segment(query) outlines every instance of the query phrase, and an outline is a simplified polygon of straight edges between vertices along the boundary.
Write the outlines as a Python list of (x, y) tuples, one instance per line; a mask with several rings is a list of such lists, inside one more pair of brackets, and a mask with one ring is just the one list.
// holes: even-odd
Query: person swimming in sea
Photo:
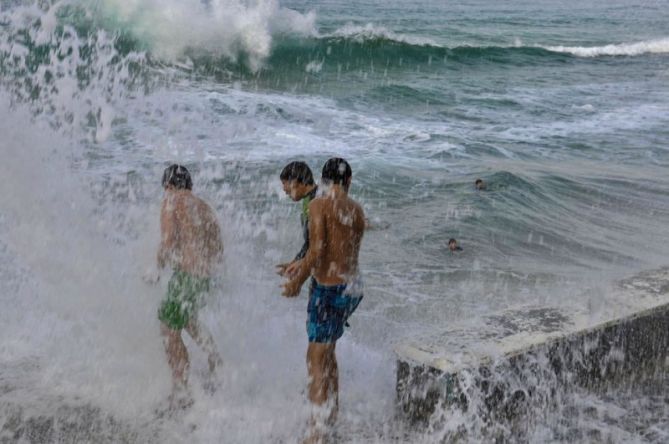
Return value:
[(479, 191), (484, 191), (487, 189), (487, 185), (481, 178), (477, 178), (475, 182), (475, 188)]
[(451, 252), (462, 251), (464, 250), (459, 246), (459, 245), (456, 239), (452, 238), (450, 238), (448, 242), (448, 247)]

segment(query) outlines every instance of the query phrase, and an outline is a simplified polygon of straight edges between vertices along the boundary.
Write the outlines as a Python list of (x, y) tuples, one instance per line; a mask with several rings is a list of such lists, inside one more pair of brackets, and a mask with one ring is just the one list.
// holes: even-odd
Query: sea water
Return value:
[[(470, 442), (486, 440), (479, 426), (454, 411), (440, 427), (411, 431), (396, 417), (393, 343), (466, 319), (474, 323), (485, 315), (520, 304), (563, 305), (584, 303), (595, 313), (607, 304), (607, 288), (613, 280), (666, 263), (669, 214), (669, 5), (664, 1), (437, 1), (117, 0), (11, 1), (0, 1), (0, 134), (2, 189), (0, 196), (0, 382), (2, 439), (30, 442), (53, 441), (63, 436), (78, 442), (299, 442), (306, 425), (306, 296), (284, 299), (273, 265), (291, 259), (300, 247), (299, 207), (284, 196), (278, 177), (281, 168), (292, 159), (308, 161), (318, 178), (322, 163), (331, 156), (345, 157), (353, 168), (352, 194), (378, 229), (366, 232), (360, 257), (366, 296), (338, 346), (341, 398), (338, 438), (343, 442), (436, 442), (463, 432)], [(224, 360), (215, 395), (201, 389), (207, 360), (190, 341), (194, 406), (175, 419), (156, 416), (171, 387), (155, 314), (169, 274), (152, 286), (141, 278), (155, 271), (162, 170), (173, 161), (185, 164), (194, 175), (194, 191), (217, 210), (225, 245), (225, 262), (199, 319), (212, 331)], [(597, 394), (571, 390), (556, 411), (537, 412), (529, 436), (501, 435), (533, 442), (665, 442), (669, 437), (665, 376), (643, 386)], [(449, 253), (446, 242), (453, 236), (464, 251)], [(474, 189), (477, 177), (488, 183), (486, 192)]]

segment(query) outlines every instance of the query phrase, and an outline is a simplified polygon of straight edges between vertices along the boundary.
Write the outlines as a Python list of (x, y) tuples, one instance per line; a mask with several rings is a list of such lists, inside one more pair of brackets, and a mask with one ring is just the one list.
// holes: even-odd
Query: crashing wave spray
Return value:
[(274, 35), (288, 34), (306, 36), (315, 35), (315, 14), (311, 12), (304, 14), (279, 6), (278, 0), (262, 0), (255, 2), (246, 2), (238, 0), (213, 0), (206, 2), (199, 0), (104, 0), (96, 3), (96, 12), (108, 25), (123, 27), (151, 49), (152, 54), (169, 61), (177, 60), (187, 55), (204, 55), (223, 56), (233, 61), (244, 60), (250, 69), (257, 71), (270, 54)]
[[(118, 175), (107, 161), (116, 138), (104, 141), (115, 115), (128, 119), (128, 109), (134, 105), (151, 109), (143, 100), (133, 100), (132, 82), (147, 68), (151, 69), (149, 57), (141, 51), (123, 51), (115, 34), (79, 25), (85, 23), (66, 15), (73, 3), (29, 4), (4, 10), (1, 33), (3, 75), (0, 90), (0, 150), (7, 169), (4, 178), (10, 190), (0, 196), (0, 274), (12, 277), (0, 282), (3, 306), (0, 329), (3, 339), (1, 382), (12, 390), (0, 407), (0, 428), (18, 436), (32, 434), (38, 441), (74, 440), (157, 442), (181, 442), (192, 438), (193, 430), (168, 423), (164, 429), (171, 439), (154, 435), (153, 429), (162, 426), (152, 413), (170, 388), (155, 311), (164, 292), (165, 278), (156, 288), (145, 285), (140, 277), (146, 265), (155, 261), (161, 162), (147, 153), (148, 162), (124, 162)], [(235, 259), (235, 277), (225, 279), (226, 312), (221, 314), (214, 303), (202, 317), (215, 316), (215, 321), (205, 319), (225, 351), (227, 384), (213, 398), (198, 392), (197, 362), (194, 358), (193, 386), (199, 400), (189, 414), (199, 427), (196, 442), (219, 441), (223, 429), (229, 442), (267, 442), (267, 436), (297, 436), (305, 416), (300, 392), (305, 380), (288, 364), (301, 362), (299, 354), (286, 359), (302, 342), (302, 330), (293, 328), (295, 315), (286, 308), (267, 322), (267, 306), (275, 300), (274, 282), (245, 253), (253, 251), (252, 234), (239, 228), (227, 235), (237, 237), (225, 247)], [(231, 175), (235, 165), (211, 173), (195, 168), (197, 192), (207, 193), (202, 184)], [(247, 212), (237, 206), (231, 212), (238, 218), (247, 217), (252, 223), (238, 224), (263, 233), (272, 232), (265, 222), (256, 228), (262, 208)], [(225, 186), (208, 190), (212, 202), (235, 205)], [(132, 429), (130, 439), (104, 416), (113, 415)], [(281, 387), (258, 398), (258, 388), (275, 382), (281, 380)], [(266, 198), (266, 181), (253, 179), (253, 192)], [(238, 426), (250, 416), (261, 426), (254, 430)], [(289, 331), (289, 339), (271, 334), (274, 329)], [(89, 165), (101, 157), (105, 160), (99, 171)], [(271, 426), (281, 411), (281, 426)], [(171, 158), (190, 159), (170, 151)], [(77, 435), (79, 428), (85, 428), (89, 434)], [(273, 365), (255, 365), (269, 360)]]
[(173, 62), (193, 56), (214, 56), (245, 64), (253, 71), (260, 69), (271, 51), (273, 36), (287, 34), (310, 35), (314, 33), (315, 14), (303, 14), (280, 7), (275, 0), (262, 1), (249, 5), (236, 0), (169, 2), (150, 0), (119, 1), (108, 0), (92, 3), (78, 0), (51, 2), (27, 2), (0, 12), (0, 83), (11, 92), (13, 101), (29, 103), (34, 115), (39, 115), (54, 127), (67, 131), (83, 129), (90, 140), (101, 143), (109, 137), (117, 103), (125, 96), (152, 88), (165, 73), (158, 70), (151, 70), (153, 60)]
[(114, 104), (131, 90), (139, 79), (147, 58), (143, 52), (131, 52), (124, 54), (117, 49), (117, 39), (104, 30), (95, 29), (88, 31), (82, 28), (86, 23), (74, 23), (69, 14), (75, 14), (82, 11), (72, 10), (72, 2), (56, 2), (52, 4), (33, 3), (9, 9), (0, 15), (0, 21), (4, 24), (0, 30), (0, 83), (11, 95), (13, 102), (29, 103), (33, 114), (48, 122), (51, 126), (71, 133), (83, 129), (90, 139), (101, 142), (109, 136), (114, 115)]

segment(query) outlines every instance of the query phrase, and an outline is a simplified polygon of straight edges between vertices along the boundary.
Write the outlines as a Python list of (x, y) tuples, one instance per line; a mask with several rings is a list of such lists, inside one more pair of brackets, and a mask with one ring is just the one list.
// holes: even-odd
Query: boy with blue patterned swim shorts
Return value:
[(312, 277), (308, 307), (307, 330), (309, 341), (307, 353), (307, 365), (309, 376), (309, 399), (315, 408), (308, 437), (305, 442), (322, 442), (326, 426), (332, 425), (336, 419), (338, 408), (338, 371), (335, 353), (336, 341), (342, 336), (346, 322), (363, 298), (358, 269), (358, 255), (365, 227), (365, 217), (361, 206), (348, 196), (352, 175), (351, 166), (342, 158), (332, 158), (325, 163), (322, 172), (321, 189), (322, 195), (309, 202), (309, 247), (305, 257), (295, 264), (293, 273), (288, 274), (289, 281), (284, 284), (284, 296), (293, 297), (298, 295), (303, 284), (308, 278)]
[(345, 326), (348, 326), (348, 319), (358, 306), (363, 297), (361, 292), (352, 292), (350, 288), (356, 286), (344, 284), (329, 286), (319, 284), (316, 279), (312, 278), (309, 293), (309, 299), (307, 311), (307, 331), (309, 342), (320, 343), (333, 343), (343, 335)]

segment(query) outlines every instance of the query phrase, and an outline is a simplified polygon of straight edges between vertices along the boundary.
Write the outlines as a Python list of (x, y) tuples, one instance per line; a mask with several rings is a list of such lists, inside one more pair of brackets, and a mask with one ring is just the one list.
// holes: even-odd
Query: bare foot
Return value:
[(185, 389), (176, 389), (168, 396), (166, 405), (156, 408), (154, 412), (158, 418), (173, 418), (180, 412), (182, 412), (190, 407), (195, 403), (190, 393)]
[(315, 415), (309, 420), (307, 436), (302, 442), (304, 444), (325, 444), (329, 441), (328, 436), (330, 429), (322, 419), (321, 417), (319, 421), (318, 415)]
[(312, 429), (309, 433), (309, 435), (302, 442), (302, 444), (325, 444), (324, 434), (320, 431)]
[(216, 369), (221, 366), (222, 366), (223, 362), (222, 359), (218, 353), (213, 353), (208, 356), (208, 360), (209, 370), (210, 374), (213, 375), (216, 373)]
[(213, 395), (220, 386), (218, 379), (217, 374), (218, 369), (222, 366), (223, 362), (220, 356), (216, 353), (213, 353), (208, 356), (209, 373), (204, 379), (203, 388), (208, 394)]
[(180, 388), (174, 390), (168, 398), (169, 408), (172, 412), (174, 412), (182, 410), (186, 410), (194, 404), (194, 400), (190, 392), (187, 388)]

